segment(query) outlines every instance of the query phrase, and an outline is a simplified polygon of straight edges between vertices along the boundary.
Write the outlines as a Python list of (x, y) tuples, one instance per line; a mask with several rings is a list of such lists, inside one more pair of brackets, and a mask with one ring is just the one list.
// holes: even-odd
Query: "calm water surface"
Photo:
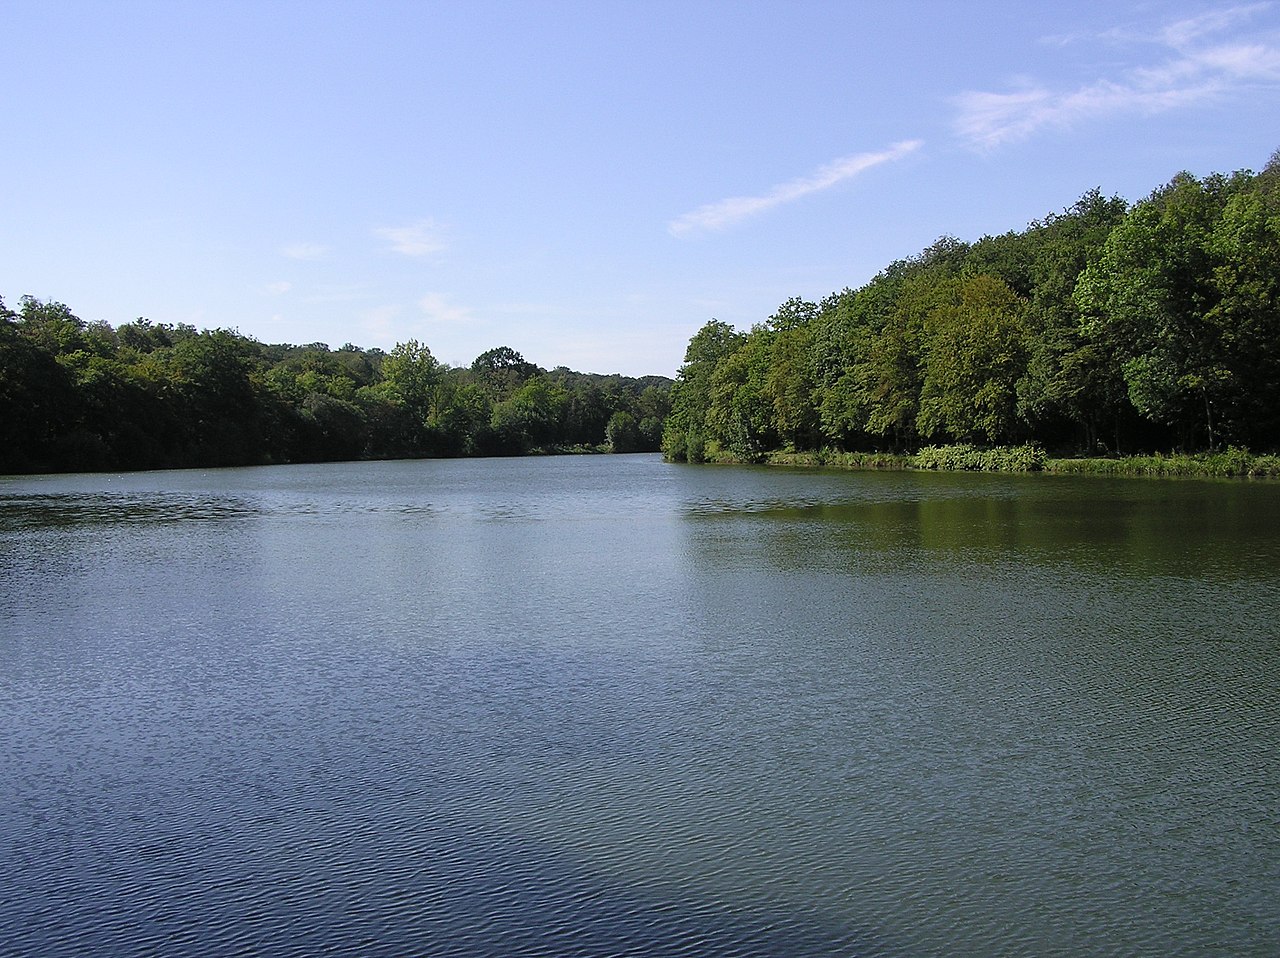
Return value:
[(1280, 484), (784, 471), (663, 465), (654, 456), (394, 463), (0, 479), (0, 953), (8, 955), (872, 956), (1027, 955), (1273, 956), (1280, 953)]

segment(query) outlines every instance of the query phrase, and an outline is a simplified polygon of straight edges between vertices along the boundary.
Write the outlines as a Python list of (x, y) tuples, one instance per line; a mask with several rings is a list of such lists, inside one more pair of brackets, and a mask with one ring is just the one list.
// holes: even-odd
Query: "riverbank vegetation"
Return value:
[(663, 377), (634, 378), (538, 368), (508, 346), (488, 350), (467, 367), (451, 367), (436, 360), (428, 347), (415, 341), (399, 344), (390, 352), (351, 345), (267, 345), (233, 331), (137, 321), (117, 327), (80, 320), (66, 305), (25, 297), (15, 311), (0, 303), (0, 473), (134, 469), (441, 456), (517, 455), (535, 452), (658, 450), (672, 381)]
[[(1159, 474), (1275, 475), (1274, 460), (1247, 452), (1280, 450), (1280, 152), (1261, 173), (1179, 175), (1135, 205), (1093, 190), (1069, 208), (1018, 231), (967, 242), (945, 236), (913, 258), (893, 263), (861, 288), (839, 290), (816, 304), (795, 297), (746, 333), (713, 319), (692, 337), (676, 383), (662, 445), (667, 459), (696, 462), (718, 457), (750, 462), (791, 459), (884, 468), (974, 468)], [(1066, 456), (1088, 458), (1072, 466)]]
[[(1157, 454), (1119, 457), (1048, 457), (1043, 449), (1033, 445), (986, 448), (958, 445), (924, 447), (914, 454), (844, 452), (828, 448), (802, 452), (773, 450), (761, 461), (772, 465), (863, 470), (912, 470), (1014, 472), (1040, 472), (1055, 474), (1221, 478), (1280, 478), (1280, 455), (1256, 455), (1235, 447), (1214, 453), (1186, 454)], [(741, 460), (712, 445), (708, 461), (736, 462)]]

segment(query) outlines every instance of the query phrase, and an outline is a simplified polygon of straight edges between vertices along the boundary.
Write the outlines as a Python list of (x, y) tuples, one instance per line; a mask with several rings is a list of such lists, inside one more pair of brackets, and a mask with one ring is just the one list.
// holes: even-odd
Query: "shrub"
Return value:
[(918, 451), (914, 458), (914, 466), (918, 469), (957, 471), (989, 471), (1026, 472), (1043, 470), (1046, 462), (1045, 451), (1039, 447), (1029, 444), (1013, 447), (979, 448), (965, 443), (943, 446), (927, 446)]

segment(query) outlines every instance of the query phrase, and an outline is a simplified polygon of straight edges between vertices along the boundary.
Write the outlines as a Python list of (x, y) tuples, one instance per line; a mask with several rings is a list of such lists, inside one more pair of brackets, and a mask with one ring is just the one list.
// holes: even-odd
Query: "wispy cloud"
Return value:
[(418, 302), (418, 307), (430, 323), (437, 324), (469, 324), (475, 322), (475, 317), (471, 309), (455, 305), (448, 302), (443, 294), (433, 292), (425, 295)]
[(415, 257), (428, 256), (443, 251), (446, 247), (443, 228), (433, 220), (427, 219), (403, 226), (378, 228), (373, 233), (389, 243), (391, 250), (406, 256)]
[(1160, 31), (1161, 41), (1175, 49), (1182, 49), (1203, 37), (1215, 33), (1219, 33), (1247, 20), (1271, 6), (1269, 2), (1239, 5), (1207, 12), (1201, 15), (1180, 20), (1167, 25)]
[(1083, 43), (1103, 42), (1107, 44), (1118, 43), (1131, 43), (1137, 40), (1150, 41), (1150, 36), (1135, 37), (1129, 32), (1120, 27), (1114, 27), (1105, 31), (1099, 32), (1087, 32), (1081, 31), (1043, 36), (1036, 41), (1042, 46), (1067, 47)]
[(298, 260), (313, 260), (320, 259), (328, 254), (329, 248), (320, 244), (308, 242), (300, 242), (283, 247), (279, 252), (286, 257)]
[[(953, 129), (964, 143), (983, 150), (1024, 139), (1043, 128), (1064, 127), (1104, 116), (1130, 114), (1152, 114), (1203, 103), (1261, 86), (1280, 85), (1280, 40), (1252, 37), (1245, 41), (1220, 36), (1272, 5), (1260, 3), (1231, 7), (1165, 25), (1153, 34), (1156, 43), (1165, 53), (1165, 59), (1151, 64), (1136, 65), (1114, 78), (1103, 78), (1071, 90), (1054, 90), (1042, 84), (1026, 81), (1005, 92), (966, 91), (954, 99), (958, 110)], [(1113, 43), (1119, 36), (1112, 30), (1097, 38)], [(1141, 39), (1152, 42), (1152, 33)]]
[(264, 290), (268, 295), (277, 296), (282, 295), (288, 292), (292, 289), (292, 283), (288, 281), (278, 281), (266, 284)]
[(844, 157), (825, 165), (810, 175), (780, 184), (757, 196), (732, 197), (702, 206), (671, 221), (667, 229), (673, 236), (680, 237), (696, 233), (716, 231), (775, 207), (830, 188), (879, 165), (899, 159), (918, 149), (923, 144), (919, 139), (897, 143), (884, 151), (863, 153)]

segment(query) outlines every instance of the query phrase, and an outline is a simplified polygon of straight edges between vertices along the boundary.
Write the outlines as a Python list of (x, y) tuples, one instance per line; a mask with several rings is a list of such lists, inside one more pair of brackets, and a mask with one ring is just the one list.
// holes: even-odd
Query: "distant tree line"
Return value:
[(0, 473), (161, 468), (385, 458), (510, 455), (575, 448), (606, 448), (616, 452), (658, 450), (668, 409), (671, 380), (661, 377), (635, 378), (541, 369), (507, 346), (488, 350), (467, 367), (455, 368), (437, 361), (427, 346), (411, 340), (387, 352), (345, 344), (335, 351), (325, 344), (267, 345), (233, 331), (137, 321), (114, 328), (103, 322), (85, 323), (63, 304), (24, 297), (15, 312), (0, 301)]
[(1092, 190), (1066, 211), (1012, 232), (967, 243), (945, 236), (914, 258), (893, 263), (864, 286), (834, 293), (817, 304), (794, 297), (747, 333), (713, 320), (691, 338), (675, 387), (662, 445), (669, 459), (698, 461), (721, 452), (750, 461), (776, 450), (912, 451), (927, 443), (995, 445), (1033, 442), (1058, 451), (1129, 453), (1165, 449), (1196, 451), (1236, 444), (1262, 451), (1280, 447), (1280, 152), (1263, 171), (1197, 178), (1184, 172), (1134, 206)]

